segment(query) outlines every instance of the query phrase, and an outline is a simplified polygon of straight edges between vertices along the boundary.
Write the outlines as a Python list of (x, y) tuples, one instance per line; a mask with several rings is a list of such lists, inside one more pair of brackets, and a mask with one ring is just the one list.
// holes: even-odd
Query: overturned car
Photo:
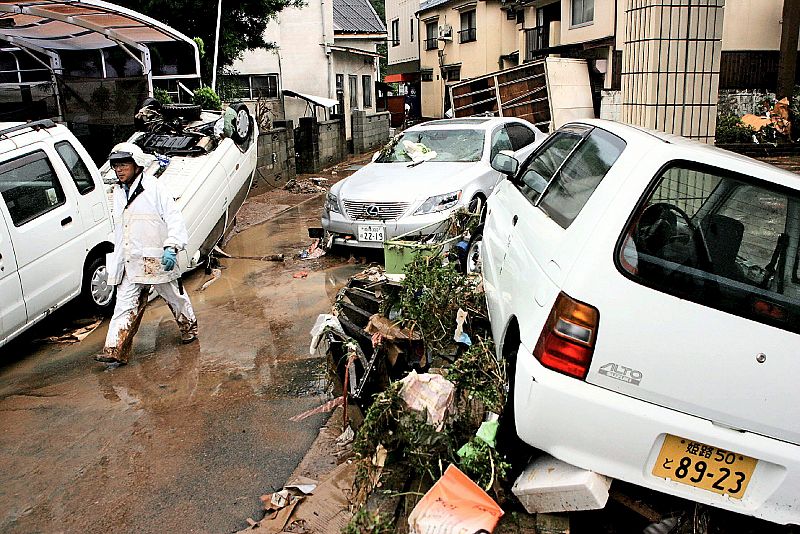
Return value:
[[(185, 104), (162, 104), (151, 98), (145, 101), (135, 120), (138, 131), (127, 140), (136, 144), (147, 154), (152, 156), (152, 161), (146, 170), (162, 181), (175, 200), (185, 219), (189, 237), (188, 246), (178, 254), (178, 264), (182, 272), (197, 267), (233, 225), (236, 214), (244, 202), (252, 183), (256, 168), (258, 128), (246, 105), (240, 103), (231, 105), (222, 112), (201, 110), (200, 106)], [(100, 169), (107, 191), (107, 197), (110, 203), (117, 178), (107, 161)]]

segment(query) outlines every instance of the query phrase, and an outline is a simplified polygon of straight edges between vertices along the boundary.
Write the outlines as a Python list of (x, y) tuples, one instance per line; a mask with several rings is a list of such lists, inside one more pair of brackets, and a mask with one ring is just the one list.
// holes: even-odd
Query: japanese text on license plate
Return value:
[(667, 435), (652, 471), (653, 475), (728, 496), (738, 499), (743, 497), (758, 460), (747, 456), (675, 436)]
[(384, 227), (379, 225), (358, 225), (358, 241), (366, 241), (381, 242), (385, 240)]

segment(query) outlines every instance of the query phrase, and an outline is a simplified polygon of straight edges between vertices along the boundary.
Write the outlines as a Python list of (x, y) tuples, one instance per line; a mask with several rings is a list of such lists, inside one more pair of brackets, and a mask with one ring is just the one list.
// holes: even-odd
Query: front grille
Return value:
[(354, 201), (344, 200), (343, 202), (346, 213), (349, 218), (355, 220), (391, 220), (400, 218), (405, 213), (409, 206), (409, 203), (391, 202), (376, 202)]

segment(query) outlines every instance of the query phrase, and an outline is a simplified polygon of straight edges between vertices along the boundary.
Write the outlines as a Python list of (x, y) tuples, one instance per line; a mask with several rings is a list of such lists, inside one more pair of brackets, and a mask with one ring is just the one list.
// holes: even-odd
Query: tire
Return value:
[(201, 119), (201, 106), (193, 104), (174, 104), (166, 104), (162, 105), (161, 110), (162, 115), (167, 119), (182, 118), (191, 121)]
[(251, 137), (253, 129), (253, 120), (246, 105), (242, 103), (238, 103), (232, 105), (234, 111), (236, 115), (232, 125), (233, 131), (232, 138), (236, 144), (241, 145), (246, 143)]
[(481, 273), (479, 259), (480, 249), (482, 245), (482, 239), (483, 225), (479, 225), (473, 232), (471, 236), (468, 244), (466, 253), (462, 259), (462, 272), (468, 274), (477, 273)]
[(139, 109), (146, 107), (151, 107), (159, 112), (161, 110), (162, 106), (161, 102), (156, 99), (151, 97), (146, 97), (143, 101), (139, 107)]
[(100, 255), (89, 261), (84, 271), (81, 294), (81, 298), (86, 305), (91, 309), (93, 313), (104, 315), (110, 314), (114, 306), (114, 287), (107, 284), (107, 273), (105, 261), (105, 255)]
[(528, 464), (535, 451), (532, 447), (519, 438), (516, 424), (514, 396), (516, 387), (515, 380), (515, 375), (517, 364), (517, 354), (520, 344), (518, 331), (516, 325), (513, 332), (508, 332), (503, 348), (502, 356), (506, 365), (507, 387), (507, 396), (503, 413), (499, 419), (498, 438), (498, 450), (512, 465), (510, 480), (515, 479)]

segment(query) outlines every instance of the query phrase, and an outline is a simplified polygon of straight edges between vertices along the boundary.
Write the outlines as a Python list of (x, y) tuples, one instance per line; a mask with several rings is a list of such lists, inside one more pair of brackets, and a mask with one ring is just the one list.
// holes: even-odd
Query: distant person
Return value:
[(113, 193), (114, 229), (114, 251), (107, 256), (108, 284), (117, 286), (115, 308), (110, 323), (103, 351), (94, 357), (97, 361), (123, 365), (127, 363), (134, 336), (141, 321), (151, 286), (166, 301), (178, 324), (183, 344), (197, 340), (197, 321), (189, 298), (180, 281), (180, 271), (177, 267), (177, 253), (186, 247), (188, 233), (182, 216), (170, 195), (158, 180), (143, 171), (149, 162), (140, 147), (132, 143), (121, 143), (115, 146), (108, 158), (118, 180)]

